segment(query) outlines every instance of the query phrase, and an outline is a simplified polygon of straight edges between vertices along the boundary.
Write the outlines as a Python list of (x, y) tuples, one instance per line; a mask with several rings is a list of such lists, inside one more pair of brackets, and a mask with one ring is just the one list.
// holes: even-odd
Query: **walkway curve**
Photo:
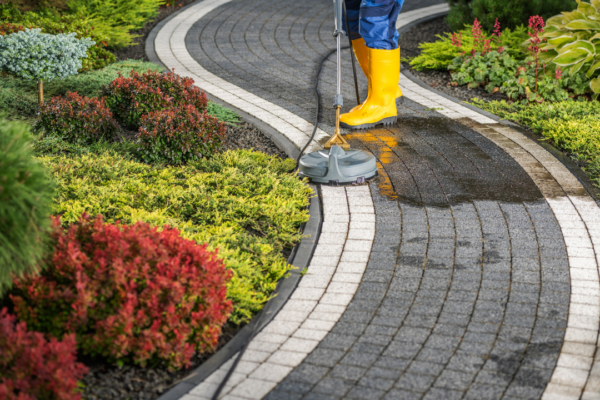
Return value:
[[(574, 176), (546, 150), (516, 131), (425, 89), (402, 76), (400, 82), (406, 98), (398, 108), (402, 117), (396, 127), (348, 134), (353, 147), (369, 149), (379, 160), (381, 178), (367, 186), (343, 188), (321, 187), (325, 224), (314, 259), (293, 298), (256, 339), (228, 385), (223, 398), (458, 398), (600, 398), (600, 368), (595, 364), (600, 316), (600, 287), (595, 246), (600, 246), (600, 209)], [(303, 89), (319, 55), (332, 48), (330, 11), (316, 0), (298, 3), (287, 0), (275, 4), (264, 0), (201, 1), (168, 22), (156, 36), (155, 49), (162, 62), (180, 74), (191, 76), (201, 88), (272, 126), (300, 147), (308, 140), (310, 105)], [(424, 2), (407, 0), (397, 27), (443, 11), (444, 4), (418, 9)], [(190, 399), (209, 398), (214, 384), (223, 373), (219, 371), (185, 396)], [(333, 86), (333, 64), (323, 74), (320, 90), (329, 95)], [(328, 135), (331, 121), (328, 116), (313, 148)], [(345, 81), (345, 93), (352, 93), (350, 83)]]

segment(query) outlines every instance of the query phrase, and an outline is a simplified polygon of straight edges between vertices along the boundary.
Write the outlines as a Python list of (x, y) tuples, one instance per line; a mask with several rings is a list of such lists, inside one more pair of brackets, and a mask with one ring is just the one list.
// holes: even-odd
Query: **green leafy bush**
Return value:
[(127, 79), (119, 73), (119, 76), (103, 89), (102, 94), (117, 120), (123, 125), (131, 129), (139, 129), (142, 115), (157, 111), (188, 105), (193, 105), (200, 113), (207, 109), (207, 98), (205, 93), (195, 85), (193, 79), (179, 76), (173, 72), (163, 73), (149, 71), (140, 75), (136, 71), (132, 71)]
[(152, 112), (141, 117), (141, 125), (137, 136), (142, 156), (148, 162), (164, 163), (178, 165), (212, 155), (222, 148), (225, 139), (226, 131), (225, 124), (215, 117), (198, 111), (193, 105), (189, 104), (183, 106)]
[(475, 105), (499, 116), (527, 126), (537, 133), (542, 135), (557, 148), (569, 153), (577, 160), (586, 164), (583, 168), (595, 182), (596, 186), (600, 186), (600, 103), (596, 101), (583, 102), (575, 101), (566, 101), (554, 103), (531, 104), (527, 105), (516, 103), (511, 104), (496, 101), (487, 103), (474, 100)]
[(253, 314), (268, 300), (278, 281), (289, 269), (282, 251), (291, 249), (300, 238), (298, 228), (308, 217), (306, 209), (310, 188), (289, 173), (294, 167), (294, 160), (283, 160), (253, 151), (229, 151), (180, 167), (160, 168), (137, 162), (113, 151), (106, 150), (97, 154), (43, 156), (39, 158), (52, 174), (58, 185), (58, 194), (55, 199), (54, 212), (59, 215), (64, 223), (76, 222), (84, 211), (92, 215), (102, 214), (106, 222), (132, 224), (141, 220), (159, 228), (166, 224), (178, 229), (183, 237), (217, 248), (226, 265), (234, 274), (228, 286), (228, 297), (233, 301), (234, 309), (230, 321), (236, 324), (249, 321)]
[(506, 52), (500, 53), (493, 51), (484, 55), (477, 54), (472, 57), (457, 57), (449, 67), (453, 82), (458, 85), (468, 84), (469, 89), (482, 86), (490, 93), (498, 92), (505, 93), (511, 100), (522, 100), (525, 104), (529, 101), (559, 101), (566, 100), (569, 96), (568, 90), (575, 92), (581, 92), (581, 85), (576, 85), (585, 77), (580, 74), (574, 76), (567, 73), (563, 78), (557, 79), (552, 70), (545, 74), (540, 70), (536, 89), (535, 66), (530, 57), (522, 62), (510, 57)]
[[(444, 70), (448, 68), (456, 58), (464, 54), (470, 54), (475, 47), (474, 39), (472, 31), (472, 27), (469, 26), (455, 34), (454, 42), (459, 40), (462, 46), (460, 47), (453, 43), (453, 37), (451, 33), (446, 33), (443, 35), (438, 35), (439, 40), (432, 43), (424, 43), (420, 44), (421, 54), (410, 61), (410, 66), (419, 71), (430, 69)], [(490, 40), (491, 49), (495, 50), (502, 46), (511, 57), (518, 59), (524, 59), (527, 55), (522, 52), (519, 46), (522, 42), (528, 39), (527, 29), (523, 26), (519, 26), (515, 30), (507, 29), (502, 30), (500, 46), (493, 40), (492, 35), (483, 32), (485, 40)]]
[(99, 33), (107, 37), (109, 47), (114, 48), (119, 48), (127, 46), (131, 44), (134, 37), (130, 31), (142, 28), (147, 21), (155, 17), (158, 13), (159, 6), (164, 3), (164, 0), (73, 0), (68, 3), (69, 10), (77, 15), (87, 15), (91, 16), (90, 21)]
[[(46, 100), (56, 96), (62, 96), (69, 92), (76, 92), (83, 96), (90, 97), (98, 97), (102, 88), (118, 77), (118, 72), (124, 73), (133, 70), (140, 72), (160, 69), (156, 64), (132, 60), (118, 62), (101, 69), (70, 76), (64, 79), (44, 83), (44, 95)], [(26, 119), (30, 120), (36, 117), (38, 107), (37, 98), (37, 83), (10, 76), (4, 76), (0, 81), (0, 112), (13, 119)]]
[(23, 14), (10, 3), (5, 5), (0, 4), (0, 21), (2, 24), (0, 27), (0, 34), (8, 34), (23, 30), (27, 28), (33, 29), (38, 28), (44, 33), (56, 35), (61, 34), (76, 33), (77, 39), (89, 38), (96, 43), (87, 49), (87, 57), (83, 59), (81, 71), (85, 71), (102, 68), (116, 60), (115, 56), (106, 49), (107, 43), (107, 38), (99, 33), (90, 22), (88, 16), (80, 14), (72, 15), (47, 12), (38, 12), (40, 13), (28, 12)]
[(3, 121), (0, 127), (0, 295), (10, 287), (14, 276), (19, 277), (26, 273), (32, 273), (38, 271), (38, 264), (44, 252), (47, 234), (50, 222), (50, 216), (53, 192), (52, 186), (45, 173), (43, 166), (33, 158), (29, 142), (31, 138), (27, 127), (21, 123)]
[(105, 104), (104, 99), (89, 98), (68, 92), (65, 97), (55, 97), (40, 107), (38, 118), (34, 126), (36, 131), (42, 131), (51, 136), (62, 137), (68, 142), (85, 144), (97, 142), (102, 140), (113, 141), (119, 128), (110, 111)]
[(562, 11), (569, 11), (574, 9), (577, 5), (574, 0), (449, 0), (450, 10), (447, 21), (453, 31), (457, 31), (463, 28), (467, 24), (472, 24), (476, 18), (480, 21), (484, 29), (488, 31), (492, 31), (496, 19), (498, 19), (502, 26), (513, 29), (520, 25), (526, 24), (530, 16), (539, 15), (546, 19), (558, 14)]

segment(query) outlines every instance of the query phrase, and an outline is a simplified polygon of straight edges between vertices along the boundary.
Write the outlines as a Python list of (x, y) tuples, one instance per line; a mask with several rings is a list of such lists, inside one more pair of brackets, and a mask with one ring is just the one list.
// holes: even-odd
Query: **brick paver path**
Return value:
[[(594, 246), (600, 245), (600, 209), (572, 174), (555, 158), (520, 133), (400, 78), (406, 99), (398, 106), (400, 118), (394, 127), (347, 134), (353, 147), (371, 151), (380, 161), (380, 177), (366, 186), (350, 188), (322, 188), (324, 211), (323, 231), (310, 269), (286, 307), (254, 341), (224, 392), (224, 398), (309, 399), (479, 399), (600, 398), (599, 371), (594, 362), (598, 334), (600, 287)], [(194, 78), (201, 88), (275, 127), (300, 148), (313, 128), (314, 104), (311, 89), (318, 60), (333, 47), (331, 2), (315, 1), (222, 0), (197, 4), (164, 26), (156, 40), (156, 50), (164, 64)], [(335, 65), (330, 61), (321, 76), (324, 122), (318, 143), (331, 131)], [(190, 399), (209, 398), (230, 362), (186, 396)], [(427, 1), (407, 0), (401, 17), (417, 19), (423, 15), (417, 9), (443, 3), (438, 0)], [(344, 90), (347, 109), (354, 105), (350, 65), (347, 51)], [(362, 97), (366, 95), (366, 82), (361, 73)], [(441, 11), (430, 7), (423, 14)]]

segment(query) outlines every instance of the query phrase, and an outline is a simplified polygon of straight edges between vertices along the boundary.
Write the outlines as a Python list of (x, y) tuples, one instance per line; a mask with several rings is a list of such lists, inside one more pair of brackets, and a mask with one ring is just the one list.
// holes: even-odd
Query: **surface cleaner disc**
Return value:
[(310, 153), (305, 155), (300, 159), (299, 174), (310, 178), (313, 182), (337, 184), (340, 183), (361, 183), (377, 174), (377, 168), (375, 156), (367, 152), (359, 150), (344, 150), (338, 146), (332, 146), (330, 150), (323, 150)]

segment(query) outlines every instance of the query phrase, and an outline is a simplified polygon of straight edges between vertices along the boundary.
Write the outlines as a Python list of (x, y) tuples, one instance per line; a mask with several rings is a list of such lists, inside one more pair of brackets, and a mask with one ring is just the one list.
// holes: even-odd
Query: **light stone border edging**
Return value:
[[(259, 399), (267, 394), (306, 358), (335, 325), (354, 296), (366, 268), (375, 234), (375, 213), (369, 186), (339, 187), (321, 186), (323, 217), (322, 231), (313, 257), (306, 273), (294, 293), (274, 319), (253, 339), (219, 397), (225, 399)], [(202, 383), (190, 391), (182, 400), (210, 399), (233, 362), (234, 356)]]

